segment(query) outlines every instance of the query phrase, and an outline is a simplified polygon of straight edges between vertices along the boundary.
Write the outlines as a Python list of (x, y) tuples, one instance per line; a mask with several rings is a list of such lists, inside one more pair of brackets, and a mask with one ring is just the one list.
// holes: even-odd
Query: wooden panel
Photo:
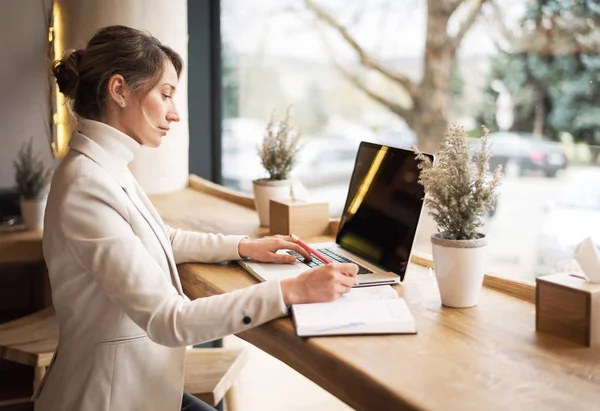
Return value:
[(329, 225), (329, 207), (328, 203), (317, 203), (295, 202), (275, 199), (270, 201), (270, 234), (285, 234), (283, 235), (295, 234), (301, 237), (312, 237), (324, 235), (328, 235)]
[(588, 318), (589, 296), (584, 294), (566, 290), (561, 287), (538, 283), (538, 297), (536, 317), (536, 326), (537, 330), (549, 333), (569, 339), (580, 344), (589, 344)]
[(248, 360), (248, 351), (244, 349), (216, 348), (201, 348), (188, 350), (186, 356), (185, 390), (211, 405), (216, 406), (221, 400), (232, 385)]
[(22, 397), (17, 397), (4, 400), (0, 400), (0, 411), (34, 411), (34, 406), (30, 399), (30, 396), (20, 396)]
[(600, 284), (591, 283), (580, 277), (566, 274), (556, 274), (537, 278), (536, 326), (538, 330), (568, 339), (587, 346), (600, 343)]
[(26, 411), (33, 410), (33, 404), (30, 399), (33, 393), (32, 387), (33, 375), (33, 370), (31, 367), (0, 360), (0, 411)]
[(42, 242), (42, 231), (23, 231), (5, 232), (0, 232), (0, 264), (7, 263), (14, 263), (38, 261), (43, 261)]
[(58, 336), (58, 324), (54, 315), (54, 311), (53, 307), (47, 307), (41, 311), (13, 321), (2, 324), (0, 324), (0, 357), (24, 364), (33, 366), (49, 364), (49, 360), (57, 344)]
[(600, 294), (596, 294), (591, 297), (590, 312), (590, 320), (591, 324), (590, 337), (590, 344), (596, 345), (600, 345)]
[[(58, 343), (58, 324), (54, 315), (54, 307), (48, 307), (38, 312), (0, 325), (0, 369), (8, 368), (7, 376), (9, 383), (15, 382), (15, 384), (0, 390), (4, 393), (0, 401), (0, 410), (4, 410), (1, 405), (15, 407), (26, 407), (31, 405), (30, 401), (33, 378), (32, 367), (48, 366)], [(24, 381), (18, 378), (20, 369), (14, 365), (28, 366), (28, 378)], [(7, 384), (0, 371), (0, 386)], [(28, 392), (27, 397), (23, 397), (24, 390)]]
[(12, 264), (10, 265), (0, 265), (0, 312), (15, 310), (16, 311), (27, 311), (33, 303), (32, 298), (33, 290), (31, 266), (20, 266)]
[(339, 231), (340, 221), (340, 219), (338, 218), (336, 219), (332, 219), (330, 220), (329, 229), (329, 235), (334, 237), (336, 236), (338, 231)]
[(17, 344), (5, 347), (3, 350), (2, 357), (7, 360), (21, 364), (36, 367), (44, 367), (49, 366), (50, 363), (58, 344), (58, 328), (56, 334), (56, 335), (46, 339), (33, 341), (22, 344)]
[(24, 316), (39, 310), (48, 304), (50, 300), (48, 293), (49, 293), (46, 268), (44, 262), (36, 262), (0, 264), (0, 323)]

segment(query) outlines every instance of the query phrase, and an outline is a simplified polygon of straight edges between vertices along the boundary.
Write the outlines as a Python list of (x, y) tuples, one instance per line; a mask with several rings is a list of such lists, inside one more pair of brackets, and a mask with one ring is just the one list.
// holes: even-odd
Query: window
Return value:
[[(427, 1), (257, 0), (221, 0), (223, 138), (222, 172), (224, 185), (250, 193), (252, 179), (263, 175), (255, 149), (273, 109), (282, 114), (289, 105), (307, 143), (301, 161), (293, 173), (317, 200), (329, 200), (332, 216), (340, 216), (358, 142), (371, 141), (408, 148), (417, 143), (421, 149), (434, 150), (449, 122), (458, 121), (468, 130), (476, 147), (482, 123), (490, 129), (494, 155), (491, 166), (502, 165), (506, 175), (493, 212), (486, 216), (483, 231), (489, 235), (488, 270), (507, 277), (530, 280), (539, 275), (572, 268), (571, 255), (576, 244), (592, 234), (600, 244), (600, 208), (597, 193), (589, 191), (600, 182), (600, 170), (597, 166), (600, 147), (600, 10), (590, 2), (500, 0), (474, 9), (474, 2), (447, 2), (460, 5), (454, 10), (443, 1), (428, 3), (439, 10), (427, 12)], [(431, 253), (430, 237), (436, 227), (425, 211), (414, 249)], [(427, 26), (439, 28), (427, 33)]]

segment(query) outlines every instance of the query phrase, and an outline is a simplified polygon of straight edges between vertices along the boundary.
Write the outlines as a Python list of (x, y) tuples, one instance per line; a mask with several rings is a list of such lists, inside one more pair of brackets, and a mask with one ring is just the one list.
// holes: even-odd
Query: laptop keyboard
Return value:
[[(310, 268), (317, 267), (326, 264), (316, 256), (311, 253), (312, 261), (305, 261), (304, 257), (300, 254), (295, 251), (289, 250), (288, 249), (287, 253), (296, 257), (298, 261), (306, 265)], [(356, 263), (353, 261), (341, 255), (340, 255), (329, 249), (318, 249), (317, 251), (327, 258), (332, 262), (341, 263)], [(357, 264), (359, 269), (357, 274), (369, 274), (374, 273), (368, 269), (361, 265)]]

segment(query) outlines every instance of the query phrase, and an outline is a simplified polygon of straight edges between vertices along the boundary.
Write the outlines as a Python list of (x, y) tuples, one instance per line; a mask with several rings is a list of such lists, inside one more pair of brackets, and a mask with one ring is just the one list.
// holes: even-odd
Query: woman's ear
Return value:
[(121, 107), (126, 107), (126, 98), (128, 93), (127, 88), (124, 77), (119, 74), (113, 74), (108, 81), (108, 94), (111, 100), (113, 101)]

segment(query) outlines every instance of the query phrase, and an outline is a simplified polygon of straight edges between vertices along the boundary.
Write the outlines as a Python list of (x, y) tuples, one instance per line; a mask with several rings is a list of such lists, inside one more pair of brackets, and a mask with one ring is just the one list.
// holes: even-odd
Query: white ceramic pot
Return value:
[(472, 307), (478, 304), (479, 298), (484, 276), (487, 256), (487, 239), (484, 235), (480, 239), (466, 240), (452, 240), (441, 238), (437, 233), (431, 237), (436, 280), (439, 288), (442, 304), (449, 307), (461, 308)]
[(253, 189), (255, 204), (259, 217), (260, 225), (264, 227), (269, 227), (269, 200), (278, 198), (281, 199), (286, 199), (290, 198), (291, 180), (278, 180), (258, 179), (253, 181)]
[(22, 217), (24, 221), (26, 227), (30, 230), (43, 230), (44, 215), (47, 201), (47, 197), (46, 196), (36, 199), (28, 199), (21, 197), (20, 205)]

